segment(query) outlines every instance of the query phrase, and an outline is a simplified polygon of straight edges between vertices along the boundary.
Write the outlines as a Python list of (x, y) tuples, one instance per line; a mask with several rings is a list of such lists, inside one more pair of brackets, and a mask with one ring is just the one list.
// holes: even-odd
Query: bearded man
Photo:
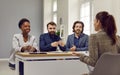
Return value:
[(84, 27), (84, 23), (81, 21), (75, 21), (73, 25), (73, 31), (74, 33), (68, 36), (66, 44), (66, 50), (69, 51), (87, 51), (88, 49), (88, 35), (83, 33)]
[(48, 33), (41, 34), (39, 40), (39, 48), (41, 52), (48, 52), (53, 51), (57, 51), (58, 47), (57, 49), (58, 46), (60, 50), (65, 51), (66, 49), (66, 47), (64, 43), (58, 35), (56, 35), (56, 24), (53, 22), (49, 22), (47, 25), (47, 27)]

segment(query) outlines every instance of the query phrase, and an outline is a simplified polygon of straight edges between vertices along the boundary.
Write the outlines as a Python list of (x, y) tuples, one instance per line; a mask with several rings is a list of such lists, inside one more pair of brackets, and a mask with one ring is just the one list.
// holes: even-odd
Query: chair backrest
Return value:
[(94, 70), (91, 75), (120, 75), (120, 54), (118, 54), (106, 53), (102, 55), (97, 62), (95, 66)]

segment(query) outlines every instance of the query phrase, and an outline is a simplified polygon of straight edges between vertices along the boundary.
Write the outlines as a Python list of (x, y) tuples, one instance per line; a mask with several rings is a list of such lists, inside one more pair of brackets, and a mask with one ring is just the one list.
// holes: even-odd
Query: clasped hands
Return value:
[(65, 46), (64, 42), (61, 40), (59, 41), (58, 41), (51, 43), (52, 48), (53, 47), (57, 47), (59, 45), (63, 47)]
[(76, 46), (74, 44), (70, 49), (70, 51), (75, 51), (76, 50)]
[(30, 52), (34, 52), (36, 49), (33, 47), (29, 45), (27, 46), (23, 46), (21, 49), (21, 51), (25, 52), (24, 51)]

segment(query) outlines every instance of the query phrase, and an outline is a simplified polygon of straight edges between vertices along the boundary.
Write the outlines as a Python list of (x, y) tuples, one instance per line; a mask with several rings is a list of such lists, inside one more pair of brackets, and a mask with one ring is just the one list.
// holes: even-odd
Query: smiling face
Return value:
[(22, 32), (22, 33), (27, 34), (30, 32), (30, 23), (28, 22), (24, 22), (21, 26), (21, 28), (20, 28)]
[(80, 34), (82, 32), (83, 28), (81, 23), (76, 23), (75, 28), (74, 26), (74, 31), (76, 34)]

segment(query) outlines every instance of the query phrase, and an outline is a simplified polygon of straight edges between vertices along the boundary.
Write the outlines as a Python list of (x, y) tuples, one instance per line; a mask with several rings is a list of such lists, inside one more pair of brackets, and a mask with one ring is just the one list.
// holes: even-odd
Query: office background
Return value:
[[(18, 23), (21, 18), (28, 18), (31, 22), (31, 34), (35, 35), (37, 38), (38, 41), (39, 39), (39, 35), (44, 32), (46, 32), (46, 24), (50, 21), (52, 20), (51, 7), (52, 3), (51, 5), (52, 0), (0, 0), (0, 58), (3, 59), (8, 58), (9, 56), (10, 50), (12, 46), (12, 40), (13, 34), (18, 33), (20, 33), (20, 31), (18, 27)], [(61, 17), (63, 19), (63, 23), (65, 26), (65, 32), (64, 30), (65, 37), (64, 35), (66, 41), (67, 35), (72, 33), (72, 27), (71, 27), (73, 23), (75, 20), (79, 20), (79, 11), (80, 11), (78, 7), (80, 6), (80, 2), (83, 0), (58, 0), (59, 4), (58, 2), (58, 24)], [(95, 15), (95, 14), (100, 11), (105, 10), (112, 14), (115, 17), (118, 31), (118, 33), (116, 34), (120, 35), (120, 0), (91, 0), (93, 4), (93, 10), (92, 8), (93, 14), (93, 19)], [(91, 26), (91, 33), (94, 33), (94, 28), (95, 27)], [(70, 30), (71, 32), (69, 32)], [(73, 4), (74, 3), (76, 4)]]
[(12, 38), (15, 33), (19, 33), (21, 32), (19, 28), (18, 27), (18, 23), (21, 18), (25, 18), (24, 17), (29, 19), (31, 23), (31, 34), (35, 35), (37, 37), (37, 41), (38, 39), (40, 34), (42, 33), (43, 29), (43, 11), (42, 13), (43, 7), (43, 0), (0, 0), (0, 58), (8, 58), (9, 56), (10, 51), (12, 47)]

